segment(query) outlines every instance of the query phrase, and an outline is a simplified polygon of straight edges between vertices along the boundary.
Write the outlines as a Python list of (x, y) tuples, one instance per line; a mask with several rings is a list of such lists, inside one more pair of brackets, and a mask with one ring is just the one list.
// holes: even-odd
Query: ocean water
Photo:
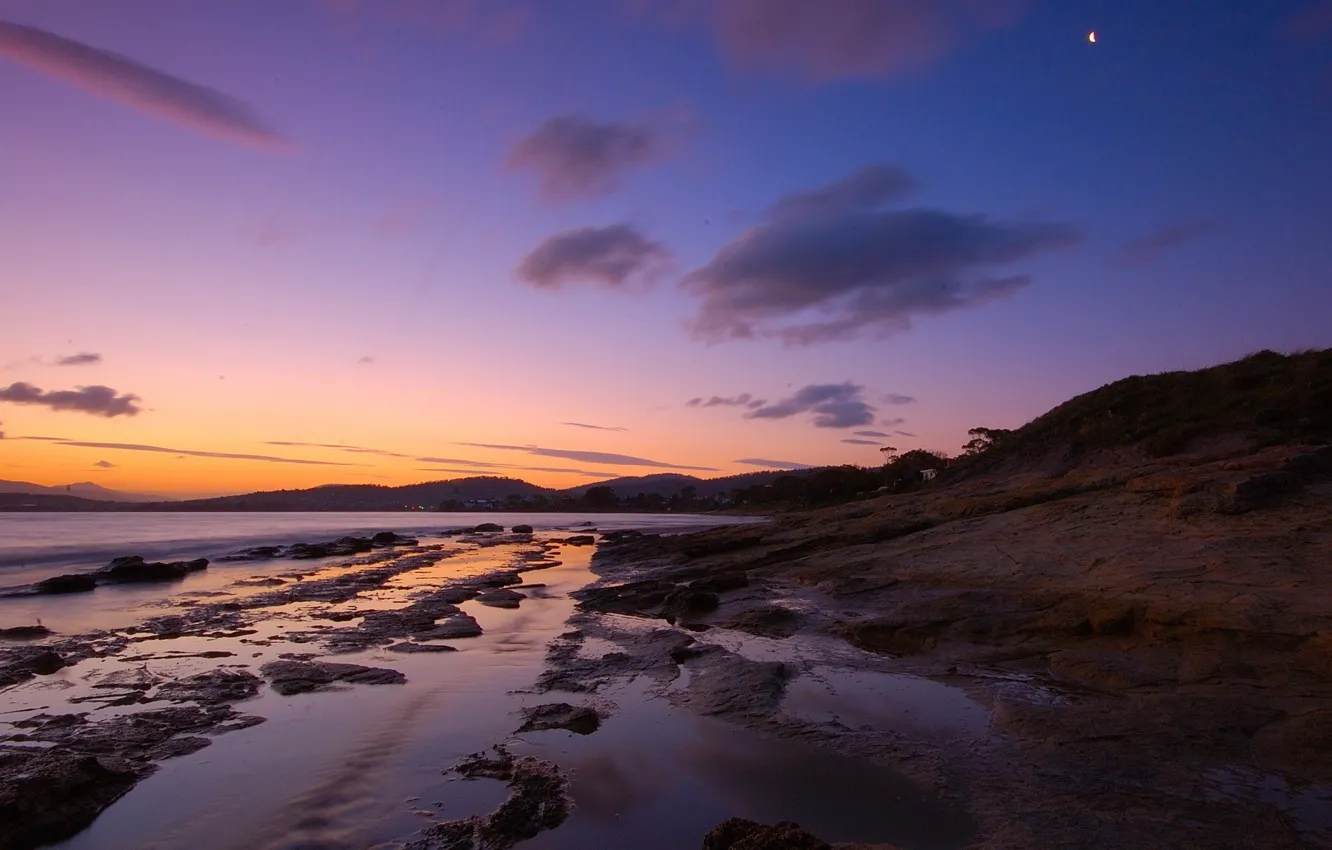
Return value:
[[(216, 560), (229, 553), (252, 546), (329, 541), (345, 535), (368, 535), (385, 529), (416, 537), (423, 542), (440, 542), (440, 532), (492, 522), (506, 527), (526, 523), (541, 532), (562, 528), (575, 532), (596, 528), (602, 531), (629, 528), (668, 533), (713, 526), (756, 521), (751, 518), (673, 514), (290, 512), (252, 513), (0, 513), (0, 628), (39, 622), (62, 633), (126, 627), (163, 613), (163, 606), (225, 590), (239, 580), (273, 577), (312, 562), (283, 559), (229, 562)], [(95, 593), (40, 596), (25, 595), (29, 585), (51, 576), (95, 570), (106, 565), (113, 557), (139, 555), (151, 560), (211, 559), (209, 568), (177, 582), (101, 586)]]
[[(342, 601), (280, 601), (244, 609), (244, 629), (152, 635), (132, 625), (200, 605), (270, 593), (272, 587), (252, 579), (285, 575), (284, 582), (317, 581), (357, 569), (357, 558), (219, 563), (168, 585), (105, 586), (84, 595), (0, 597), (0, 626), (42, 622), (64, 639), (103, 629), (123, 630), (128, 647), (6, 688), (0, 713), (0, 742), (23, 737), (17, 722), (32, 715), (83, 713), (90, 723), (168, 704), (153, 691), (129, 693), (147, 702), (125, 706), (123, 676), (169, 681), (220, 667), (255, 670), (292, 652), (312, 652), (326, 660), (389, 667), (405, 674), (406, 684), (352, 686), (285, 697), (267, 687), (235, 707), (267, 722), (209, 737), (210, 747), (169, 760), (81, 832), (58, 845), (66, 850), (310, 850), (358, 850), (409, 837), (432, 822), (492, 812), (508, 793), (497, 780), (461, 781), (448, 770), (466, 755), (498, 744), (554, 762), (571, 777), (575, 809), (566, 824), (521, 845), (542, 850), (618, 847), (669, 850), (698, 847), (707, 830), (732, 815), (768, 822), (793, 818), (834, 841), (890, 842), (917, 850), (953, 850), (969, 842), (972, 827), (963, 805), (942, 798), (886, 767), (698, 715), (670, 703), (662, 684), (634, 678), (589, 692), (545, 693), (535, 688), (552, 641), (568, 633), (576, 607), (570, 594), (593, 580), (591, 547), (560, 544), (567, 531), (538, 532), (534, 542), (497, 538), (483, 543), (428, 534), (481, 521), (572, 527), (591, 520), (601, 531), (630, 525), (668, 531), (716, 523), (717, 517), (618, 515), (188, 515), (132, 516), (4, 517), (6, 533), (46, 559), (37, 566), (46, 575), (108, 552), (166, 557), (221, 554), (244, 545), (316, 540), (389, 528), (419, 535), (423, 546), (375, 554), (410, 563), (387, 582)], [(380, 645), (329, 656), (310, 635), (335, 623), (331, 616), (399, 609), (453, 579), (509, 568), (527, 551), (544, 547), (551, 558), (511, 587), (524, 597), (518, 609), (491, 608), (474, 599), (459, 606), (484, 629), (478, 637), (450, 640), (454, 653), (401, 654)], [(927, 696), (919, 683), (868, 681), (819, 667), (807, 694), (794, 693), (791, 712), (843, 715), (873, 710), (887, 722), (909, 717)], [(609, 715), (595, 735), (581, 736), (562, 730), (519, 733), (522, 707), (555, 701), (594, 704)], [(591, 660), (619, 650), (613, 641), (588, 637), (579, 654)], [(745, 647), (751, 638), (712, 628), (718, 643)], [(959, 718), (980, 710), (947, 693)], [(623, 628), (655, 628), (634, 618), (619, 618)], [(687, 685), (691, 673), (683, 668), (671, 688)], [(909, 704), (888, 711), (897, 690)], [(841, 691), (858, 698), (844, 706), (836, 701)]]
[(603, 531), (632, 528), (648, 531), (673, 531), (755, 521), (751, 518), (679, 514), (477, 513), (298, 512), (220, 513), (0, 513), (0, 586), (28, 583), (48, 575), (101, 567), (114, 557), (137, 554), (149, 559), (215, 558), (244, 547), (324, 541), (346, 535), (363, 535), (386, 530), (428, 537), (439, 532), (491, 522), (507, 527), (524, 523), (540, 530), (576, 527), (586, 522)]

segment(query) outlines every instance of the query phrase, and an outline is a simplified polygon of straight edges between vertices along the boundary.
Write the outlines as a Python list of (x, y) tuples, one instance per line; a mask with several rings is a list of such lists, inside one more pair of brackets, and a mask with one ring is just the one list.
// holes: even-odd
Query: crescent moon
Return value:
[(1088, 35), (1088, 42), (1093, 44), (1097, 43), (1097, 35), (1096, 31), (1091, 31)]

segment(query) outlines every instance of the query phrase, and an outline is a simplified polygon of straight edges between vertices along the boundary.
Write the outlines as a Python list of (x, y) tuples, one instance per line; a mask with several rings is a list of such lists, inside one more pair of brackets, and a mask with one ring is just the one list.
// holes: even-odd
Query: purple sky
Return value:
[(794, 464), (878, 463), (878, 445), (958, 451), (970, 426), (1014, 427), (1073, 395), (1130, 374), (1202, 366), (1255, 351), (1332, 345), (1332, 164), (1332, 3), (1319, 2), (968, 0), (589, 0), (585, 3), (460, 0), (236, 0), (232, 2), (0, 0), (0, 316), (0, 478), (185, 493), (503, 474), (552, 485), (683, 468), (708, 476), (753, 470), (758, 459)]

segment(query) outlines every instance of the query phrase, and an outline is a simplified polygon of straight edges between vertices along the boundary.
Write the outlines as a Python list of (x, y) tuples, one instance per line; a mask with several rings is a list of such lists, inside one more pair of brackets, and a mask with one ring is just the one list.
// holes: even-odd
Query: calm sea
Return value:
[(244, 547), (323, 541), (350, 534), (361, 535), (387, 530), (424, 536), (492, 521), (507, 528), (522, 523), (538, 529), (570, 528), (589, 523), (601, 530), (634, 528), (649, 531), (672, 531), (754, 521), (749, 518), (676, 514), (463, 513), (304, 513), (0, 513), (0, 586), (30, 582), (58, 572), (96, 568), (121, 555), (139, 555), (151, 559), (215, 558)]

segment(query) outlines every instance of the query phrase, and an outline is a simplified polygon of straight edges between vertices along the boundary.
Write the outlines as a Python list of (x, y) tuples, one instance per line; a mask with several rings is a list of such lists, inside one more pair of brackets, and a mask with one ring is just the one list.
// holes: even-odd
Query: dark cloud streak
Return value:
[(81, 352), (73, 355), (64, 356), (57, 358), (55, 365), (60, 366), (67, 366), (90, 365), (101, 363), (103, 359), (101, 353)]
[(76, 411), (111, 418), (122, 415), (135, 416), (143, 410), (137, 403), (142, 400), (134, 394), (119, 394), (117, 390), (99, 385), (78, 387), (74, 390), (60, 390), (46, 391), (25, 382), (18, 382), (0, 389), (0, 402), (44, 406), (56, 411)]
[(616, 426), (603, 426), (599, 425), (575, 422), (562, 422), (559, 424), (578, 428), (614, 432), (628, 432), (629, 428)]
[(848, 428), (873, 424), (874, 420), (874, 408), (863, 399), (864, 387), (847, 382), (840, 384), (810, 385), (802, 388), (788, 398), (756, 408), (745, 414), (746, 419), (783, 419), (805, 413), (813, 413), (813, 424), (820, 428)]
[(674, 464), (626, 455), (588, 451), (556, 449), (533, 446), (521, 446), (461, 442), (457, 445), (497, 450), (521, 452), (537, 456), (552, 457), (591, 463), (624, 466), (639, 466), (672, 469), (708, 471), (719, 471), (714, 468)]
[(291, 144), (261, 121), (249, 106), (216, 90), (189, 82), (112, 52), (89, 46), (34, 27), (0, 21), (0, 58), (6, 58), (87, 91), (195, 131), (232, 142), (273, 150), (289, 149)]
[(664, 246), (647, 238), (627, 222), (601, 227), (585, 227), (554, 235), (544, 240), (521, 260), (516, 272), (519, 279), (538, 288), (557, 289), (568, 283), (587, 282), (620, 288), (636, 281), (649, 286), (669, 265), (672, 256)]
[(149, 445), (61, 440), (59, 444), (74, 447), (173, 454), (179, 456), (256, 461), (286, 464), (348, 467), (361, 465), (356, 464), (288, 458), (260, 455), (202, 451), (170, 448)]
[(735, 459), (734, 463), (756, 466), (773, 469), (807, 469), (814, 468), (810, 465), (796, 462), (783, 461), (756, 458)]

